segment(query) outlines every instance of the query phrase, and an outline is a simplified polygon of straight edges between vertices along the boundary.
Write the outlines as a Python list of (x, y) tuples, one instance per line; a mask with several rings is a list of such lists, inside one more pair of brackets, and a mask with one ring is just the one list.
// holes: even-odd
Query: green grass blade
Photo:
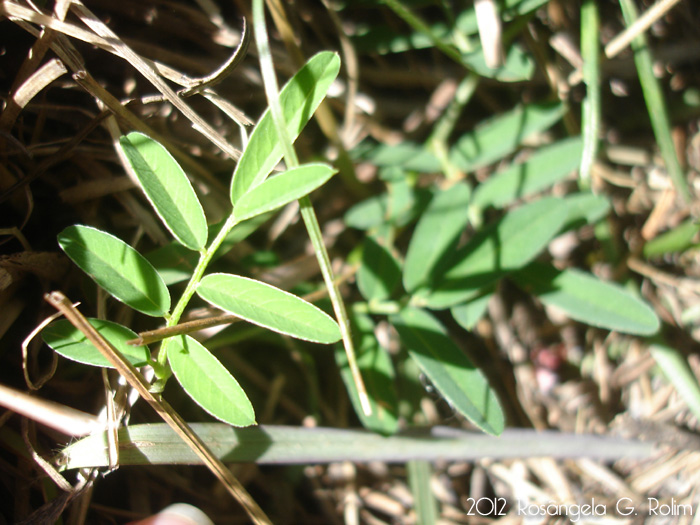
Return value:
[(224, 422), (237, 427), (243, 427), (256, 424), (254, 410), (248, 398), (236, 380), (222, 364), (203, 346), (190, 336), (176, 336), (169, 341), (168, 352), (168, 359), (175, 377), (186, 392), (197, 404), (214, 417)]
[(596, 0), (585, 0), (581, 7), (581, 52), (583, 64), (583, 81), (586, 87), (586, 97), (582, 104), (582, 125), (583, 147), (580, 165), (580, 179), (585, 180), (590, 178), (592, 166), (598, 152), (601, 115), (600, 52), (600, 46), (599, 41), (600, 33), (598, 8)]
[(495, 173), (475, 189), (472, 204), (479, 208), (485, 208), (489, 206), (500, 208), (514, 201), (546, 188), (565, 177), (578, 167), (583, 145), (581, 137), (572, 137), (541, 148), (526, 161), (518, 164), (512, 164), (507, 168)]
[(204, 276), (197, 289), (198, 295), (211, 304), (252, 323), (289, 336), (309, 341), (328, 344), (338, 341), (341, 337), (338, 325), (331, 317), (313, 305), (289, 293), (262, 282), (240, 276), (219, 273)]
[(337, 345), (335, 349), (335, 356), (341, 376), (349, 394), (355, 412), (365, 428), (384, 435), (394, 434), (398, 428), (398, 398), (394, 381), (395, 375), (392, 361), (389, 353), (380, 346), (374, 333), (374, 324), (369, 316), (351, 313), (350, 317), (358, 367), (362, 375), (364, 381), (372, 411), (371, 415), (366, 415), (363, 410), (355, 383), (352, 376), (347, 357), (342, 345)]
[(438, 512), (437, 501), (433, 493), (431, 483), (432, 467), (430, 462), (423, 460), (412, 460), (407, 463), (408, 480), (414, 500), (414, 507), (417, 523), (424, 525), (430, 525), (438, 522)]
[(667, 378), (674, 386), (687, 405), (696, 418), (700, 418), (700, 386), (697, 379), (684, 356), (676, 349), (662, 343), (655, 343), (650, 345), (649, 349), (653, 357)]
[(305, 196), (327, 182), (337, 171), (325, 164), (306, 164), (297, 168), (291, 169), (264, 181), (246, 193), (239, 199), (234, 207), (234, 214), (239, 221), (248, 219), (279, 208)]
[(58, 242), (66, 254), (99, 285), (117, 299), (134, 309), (150, 316), (161, 317), (166, 315), (170, 307), (170, 295), (161, 277), (147, 260), (135, 250), (116, 237), (91, 227), (78, 225), (65, 228), (58, 236)]
[(700, 229), (700, 225), (693, 219), (689, 219), (672, 229), (656, 237), (644, 245), (643, 253), (646, 258), (672, 253), (682, 252), (696, 244), (694, 241), (696, 235)]
[(421, 286), (425, 286), (434, 280), (434, 274), (440, 265), (440, 261), (448, 257), (455, 248), (461, 234), (468, 222), (468, 209), (471, 193), (467, 184), (461, 182), (437, 192), (421, 217), (411, 238), (406, 257), (403, 273), (403, 284), (407, 291), (412, 292)]
[[(103, 355), (87, 338), (81, 331), (76, 328), (65, 318), (52, 323), (41, 331), (44, 342), (59, 354), (71, 360), (92, 366), (114, 368), (113, 366)], [(145, 366), (149, 362), (150, 354), (147, 346), (132, 346), (125, 343), (128, 341), (137, 338), (137, 334), (130, 329), (110, 321), (88, 318), (88, 322), (107, 340), (133, 365), (137, 367)]]
[(121, 147), (137, 177), (146, 196), (161, 220), (177, 240), (185, 246), (196, 251), (201, 250), (206, 244), (208, 233), (206, 218), (202, 207), (186, 175), (178, 163), (162, 145), (141, 133), (134, 132), (120, 138)]
[[(529, 429), (506, 429), (497, 440), (491, 436), (455, 428), (437, 427), (426, 429), (412, 429), (399, 435), (387, 437), (370, 431), (318, 427), (314, 428), (268, 425), (241, 428), (219, 423), (194, 423), (190, 426), (210, 447), (215, 454), (225, 462), (255, 462), (259, 464), (292, 464), (329, 463), (346, 461), (363, 462), (377, 461), (399, 463), (417, 459), (432, 461), (479, 461), (486, 457), (496, 459), (541, 457), (566, 458), (588, 457), (611, 461), (623, 458), (651, 458), (658, 446), (653, 442), (645, 442), (610, 436), (583, 434), (568, 434), (555, 431), (536, 431)], [(118, 436), (120, 465), (144, 465), (201, 464), (201, 460), (166, 424), (142, 424), (119, 428)], [(89, 436), (66, 447), (55, 459), (61, 470), (80, 468), (109, 466), (107, 439), (103, 433)]]
[(557, 307), (573, 319), (595, 326), (621, 332), (642, 335), (650, 335), (656, 333), (660, 327), (659, 319), (651, 308), (642, 301), (615, 284), (602, 281), (594, 276), (575, 269), (559, 270), (548, 264), (534, 263), (513, 275), (513, 279), (524, 289), (536, 295), (544, 304)]
[(399, 313), (390, 317), (390, 321), (398, 332), (402, 342), (406, 347), (411, 357), (439, 391), (452, 405), (456, 409), (482, 430), (490, 434), (498, 435), (504, 430), (504, 417), (498, 399), (481, 372), (471, 362), (461, 349), (456, 346), (438, 320), (424, 310), (413, 308), (406, 308)]
[[(304, 67), (295, 74), (280, 92), (279, 99), (289, 137), (292, 141), (296, 139), (324, 97), (339, 71), (341, 59), (333, 52), (321, 52), (310, 59)], [(250, 136), (247, 146), (234, 172), (231, 187), (231, 201), (235, 205), (240, 197), (248, 191), (262, 182), (282, 158), (284, 150), (281, 144), (269, 108), (263, 115)]]
[[(647, 44), (645, 33), (640, 33), (631, 43), (638, 75), (642, 88), (652, 126), (664, 163), (676, 190), (688, 205), (692, 198), (684, 173), (677, 156), (671, 135), (671, 128), (668, 113), (661, 86), (653, 71), (653, 59)], [(638, 17), (633, 0), (619, 0), (625, 21), (628, 26), (634, 23)]]
[(480, 290), (492, 284), (505, 275), (524, 266), (540, 253), (560, 230), (568, 215), (566, 201), (556, 198), (544, 198), (507, 213), (502, 219), (476, 234), (466, 245), (455, 253), (452, 266), (446, 270), (441, 280), (432, 288), (418, 291), (413, 303), (435, 309), (447, 308), (461, 303), (479, 294)]
[(481, 124), (472, 132), (460, 138), (453, 148), (450, 154), (450, 161), (460, 169), (464, 171), (470, 171), (492, 163), (511, 153), (526, 139), (532, 135), (544, 131), (550, 127), (563, 116), (565, 109), (561, 103), (546, 103), (520, 106), (502, 115), (497, 116)]

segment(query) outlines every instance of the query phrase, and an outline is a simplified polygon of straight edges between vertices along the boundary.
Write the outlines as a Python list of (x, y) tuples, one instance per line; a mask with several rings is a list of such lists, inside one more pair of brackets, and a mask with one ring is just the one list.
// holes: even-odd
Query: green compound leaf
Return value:
[(351, 314), (351, 324), (353, 331), (353, 339), (356, 345), (356, 353), (357, 363), (364, 381), (372, 410), (372, 414), (368, 416), (363, 411), (358, 392), (348, 362), (346, 353), (342, 345), (337, 345), (335, 349), (335, 357), (344, 383), (349, 393), (354, 410), (365, 428), (386, 435), (394, 434), (398, 428), (398, 397), (394, 383), (395, 375), (391, 358), (386, 350), (381, 348), (374, 333), (374, 324), (369, 316), (358, 314)]
[(385, 300), (389, 298), (401, 279), (401, 270), (398, 262), (386, 245), (386, 235), (367, 234), (363, 240), (362, 253), (362, 262), (357, 274), (357, 284), (364, 298), (369, 301), (376, 300)]
[(437, 193), (432, 200), (421, 217), (414, 232), (409, 245), (404, 266), (403, 277), (403, 284), (407, 291), (412, 292), (420, 286), (425, 285), (432, 281), (435, 270), (440, 268), (440, 262), (450, 256), (456, 247), (460, 235), (468, 223), (468, 207), (471, 194), (468, 186), (464, 183), (460, 182)]
[(243, 195), (237, 202), (234, 208), (236, 219), (240, 221), (274, 210), (307, 195), (328, 181), (337, 170), (325, 164), (307, 164), (297, 168), (289, 170), (266, 180)]
[(161, 144), (141, 133), (133, 132), (120, 138), (121, 147), (136, 175), (147, 198), (162, 221), (175, 238), (185, 246), (196, 251), (201, 250), (206, 244), (208, 232), (205, 214), (188, 178), (180, 166), (167, 150)]
[(513, 152), (526, 138), (549, 128), (563, 116), (565, 109), (561, 103), (548, 103), (546, 104), (533, 104), (525, 106), (519, 106), (507, 113), (495, 117), (478, 126), (475, 130), (459, 139), (450, 153), (450, 161), (463, 171), (471, 171), (477, 168), (490, 164)]
[[(336, 53), (322, 51), (310, 59), (305, 66), (296, 73), (280, 92), (279, 100), (289, 136), (292, 141), (296, 139), (323, 99), (339, 71), (340, 60)], [(234, 172), (231, 187), (231, 202), (235, 205), (242, 196), (265, 179), (283, 156), (283, 150), (269, 108), (262, 116), (251, 135), (247, 146)]]
[[(102, 354), (86, 337), (81, 331), (76, 328), (65, 318), (52, 323), (41, 332), (44, 342), (60, 355), (74, 361), (93, 366), (113, 368), (112, 364)], [(110, 321), (88, 318), (88, 322), (128, 360), (134, 367), (142, 367), (149, 363), (150, 354), (146, 346), (132, 346), (125, 343), (128, 341), (137, 338), (137, 334), (125, 327)]]
[(571, 318), (594, 326), (631, 334), (650, 335), (658, 331), (660, 324), (655, 312), (641, 300), (614, 284), (602, 281), (594, 276), (575, 269), (559, 270), (548, 264), (534, 263), (514, 274), (513, 278), (519, 286), (535, 295), (545, 304), (559, 308)]
[(453, 259), (454, 263), (444, 274), (443, 278), (431, 289), (417, 291), (414, 304), (423, 304), (434, 309), (450, 307), (461, 303), (477, 295), (481, 289), (493, 283), (508, 273), (526, 265), (543, 250), (554, 236), (558, 233), (568, 216), (566, 202), (556, 198), (544, 198), (507, 213), (501, 220), (478, 233), (462, 248), (457, 251)]
[(494, 174), (475, 189), (472, 204), (480, 208), (491, 206), (500, 208), (510, 203), (515, 199), (519, 199), (548, 187), (565, 177), (578, 167), (582, 150), (582, 139), (578, 137), (572, 137), (540, 149), (525, 162), (517, 164), (513, 164), (507, 168)]
[(234, 426), (243, 427), (256, 424), (254, 410), (248, 398), (236, 380), (222, 364), (203, 346), (190, 336), (175, 336), (168, 345), (168, 360), (176, 378), (183, 388), (192, 399), (206, 411), (217, 419)]
[(289, 293), (264, 283), (240, 276), (219, 273), (204, 276), (197, 289), (198, 295), (211, 304), (252, 323), (289, 336), (309, 341), (328, 344), (340, 340), (341, 336), (339, 327), (333, 319), (315, 306)]
[(162, 317), (167, 313), (170, 307), (170, 296), (165, 283), (150, 263), (134, 249), (116, 237), (92, 227), (76, 225), (65, 229), (58, 235), (58, 242), (66, 254), (99, 285), (116, 298), (132, 308), (149, 316)]
[(401, 340), (411, 356), (443, 396), (461, 413), (482, 430), (490, 434), (498, 435), (504, 430), (504, 417), (498, 400), (483, 374), (479, 371), (449, 337), (440, 322), (424, 310), (407, 307), (398, 314), (391, 316), (390, 321), (398, 331)]

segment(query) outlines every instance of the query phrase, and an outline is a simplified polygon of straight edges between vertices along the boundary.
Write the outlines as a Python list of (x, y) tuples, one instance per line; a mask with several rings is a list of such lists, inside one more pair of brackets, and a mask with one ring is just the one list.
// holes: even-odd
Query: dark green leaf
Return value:
[(426, 285), (434, 280), (433, 272), (440, 268), (440, 261), (446, 259), (455, 249), (460, 235), (468, 223), (468, 208), (470, 197), (470, 188), (464, 183), (458, 183), (436, 193), (432, 200), (420, 218), (409, 244), (403, 271), (403, 284), (407, 291), (413, 291), (422, 285)]
[[(87, 338), (83, 333), (76, 328), (65, 318), (52, 323), (41, 331), (44, 342), (59, 354), (71, 360), (93, 366), (113, 368), (110, 362), (103, 355)], [(128, 360), (133, 366), (140, 367), (147, 365), (151, 354), (146, 346), (136, 346), (126, 345), (127, 341), (137, 338), (137, 334), (125, 327), (110, 321), (88, 318), (88, 322)]]
[(450, 311), (456, 322), (466, 330), (471, 331), (479, 320), (484, 316), (488, 308), (488, 304), (494, 292), (491, 292), (475, 298), (466, 303), (452, 307)]
[(518, 82), (531, 79), (534, 73), (535, 67), (534, 61), (529, 54), (525, 53), (519, 45), (515, 44), (510, 47), (505, 58), (504, 64), (500, 67), (493, 69), (486, 65), (485, 59), (482, 49), (462, 56), (462, 61), (467, 67), (481, 76), (488, 78), (492, 78), (502, 82)]
[(401, 270), (399, 264), (387, 245), (387, 236), (367, 234), (363, 240), (362, 255), (362, 262), (357, 274), (357, 284), (364, 298), (369, 301), (374, 300), (385, 300), (389, 298), (401, 279)]
[(471, 171), (494, 162), (513, 152), (525, 139), (534, 134), (544, 131), (550, 127), (562, 117), (566, 108), (560, 103), (548, 103), (546, 104), (532, 104), (518, 107), (511, 111), (493, 118), (481, 124), (472, 132), (459, 139), (451, 152), (450, 161), (464, 171)]
[(526, 265), (541, 252), (559, 231), (568, 215), (565, 200), (553, 198), (544, 198), (510, 212), (497, 222), (478, 233), (462, 248), (455, 254), (454, 263), (444, 274), (443, 278), (432, 289), (422, 290), (416, 293), (415, 304), (424, 304), (431, 308), (438, 309), (456, 305), (478, 295), (479, 291), (510, 272)]
[(582, 148), (582, 141), (580, 137), (573, 137), (553, 144), (540, 149), (525, 162), (517, 164), (512, 164), (507, 168), (492, 175), (483, 183), (478, 186), (474, 192), (472, 204), (480, 208), (484, 208), (489, 206), (502, 207), (516, 200), (546, 188), (565, 177), (578, 167)]
[(379, 345), (374, 332), (374, 324), (368, 316), (356, 314), (351, 317), (357, 362), (366, 388), (372, 410), (372, 414), (368, 416), (364, 413), (348, 362), (346, 353), (342, 345), (337, 345), (335, 349), (335, 357), (343, 380), (349, 393), (355, 412), (365, 428), (387, 435), (395, 433), (398, 428), (398, 402), (396, 390), (394, 383), (394, 370), (390, 355)]
[(407, 308), (390, 318), (408, 352), (439, 391), (456, 409), (482, 430), (493, 435), (498, 435), (504, 430), (504, 417), (498, 399), (483, 375), (449, 337), (439, 321), (423, 310), (412, 308)]
[(614, 284), (602, 281), (594, 276), (575, 269), (559, 270), (548, 264), (534, 263), (513, 275), (513, 279), (524, 289), (534, 294), (545, 304), (559, 308), (571, 318), (594, 326), (631, 334), (648, 335), (656, 333), (659, 328), (659, 321), (653, 310), (641, 300)]

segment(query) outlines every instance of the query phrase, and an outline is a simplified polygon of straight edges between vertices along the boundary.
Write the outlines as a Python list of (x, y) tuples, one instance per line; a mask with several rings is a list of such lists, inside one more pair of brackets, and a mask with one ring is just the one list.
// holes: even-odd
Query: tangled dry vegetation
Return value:
[[(231, 465), (233, 472), (275, 523), (416, 523), (437, 507), (440, 523), (521, 522), (516, 502), (606, 505), (606, 523), (697, 523), (700, 477), (698, 407), (700, 288), (696, 227), (700, 156), (700, 5), (684, 0), (644, 29), (654, 55), (653, 74), (661, 84), (672, 126), (670, 137), (687, 186), (678, 186), (659, 152), (630, 48), (601, 63), (601, 146), (590, 171), (590, 187), (610, 203), (603, 219), (568, 231), (549, 244), (547, 257), (562, 267), (582, 267), (599, 277), (639, 290), (663, 324), (653, 340), (581, 324), (525, 293), (508, 279), (501, 280), (484, 313), (469, 333), (448, 322), (449, 333), (485, 373), (503, 405), (507, 426), (643, 440), (655, 448), (646, 458), (599, 461), (590, 449), (577, 458), (528, 457), (434, 462), (424, 476), (433, 494), (417, 502), (407, 465), (382, 462), (287, 466)], [(105, 404), (101, 372), (57, 357), (37, 336), (23, 349), (22, 342), (52, 311), (42, 295), (59, 288), (87, 314), (106, 317), (139, 331), (153, 328), (148, 320), (100, 293), (59, 250), (55, 237), (67, 226), (78, 223), (99, 227), (146, 251), (167, 244), (168, 237), (119, 161), (116, 145), (120, 135), (137, 129), (165, 144), (189, 174), (212, 223), (228, 214), (228, 184), (241, 148), (239, 125), (250, 126), (267, 106), (255, 45), (230, 75), (207, 94), (183, 97), (175, 93), (223, 64), (241, 39), (241, 17), (251, 18), (249, 2), (95, 0), (85, 9), (69, 1), (39, 7), (19, 1), (5, 0), (0, 4), (0, 91), (4, 102), (0, 120), (1, 255), (0, 260), (0, 383), (93, 414)], [(354, 280), (363, 233), (344, 224), (343, 215), (356, 203), (387, 190), (373, 157), (354, 153), (362, 143), (393, 145), (425, 143), (463, 94), (466, 70), (389, 8), (395, 2), (269, 2), (273, 57), (280, 80), (288, 79), (314, 52), (337, 49), (344, 68), (320, 115), (295, 144), (301, 159), (332, 159), (342, 172), (312, 196), (346, 302), (360, 298)], [(178, 500), (199, 506), (218, 524), (248, 522), (246, 514), (204, 468), (178, 465), (123, 467), (100, 477), (76, 497), (56, 487), (34, 456), (49, 458), (72, 438), (6, 410), (0, 416), (0, 523), (52, 523), (123, 523), (145, 517)], [(483, 77), (474, 87), (448, 134), (453, 140), (520, 103), (559, 99), (567, 105), (562, 122), (528, 139), (514, 154), (470, 172), (450, 175), (477, 185), (515, 159), (525, 159), (540, 145), (580, 133), (582, 99), (581, 2), (549, 0), (529, 14), (507, 20), (508, 39), (517, 41), (537, 65), (530, 79), (511, 82)], [(254, 402), (258, 423), (346, 428), (360, 426), (330, 350), (243, 332), (238, 342), (231, 337), (218, 349)], [(218, 262), (285, 289), (312, 291), (322, 278), (295, 210), (276, 215)], [(418, 392), (418, 416), (411, 423), (465, 427), (467, 422), (425, 382)], [(405, 5), (433, 26), (453, 23), (449, 15), (471, 7), (473, 2), (410, 2)], [(626, 28), (617, 1), (600, 1), (599, 43), (604, 47)], [(177, 390), (166, 390), (166, 396), (187, 421), (212, 420)], [(408, 169), (414, 188), (441, 187), (446, 174)], [(505, 516), (475, 516), (471, 501), (505, 501)], [(384, 321), (375, 330), (384, 347), (397, 354), (397, 333)], [(543, 191), (556, 196), (566, 196), (577, 183), (578, 171)], [(137, 402), (131, 411), (130, 423), (158, 421), (149, 407)], [(402, 225), (395, 238), (396, 253), (405, 253), (412, 226)], [(636, 517), (613, 511), (618, 501), (634, 502)], [(654, 517), (654, 504), (673, 505), (670, 516)], [(670, 348), (681, 365), (659, 369)], [(576, 517), (570, 514), (541, 517), (540, 522), (566, 522)], [(380, 27), (390, 36), (375, 39), (365, 36)], [(65, 473), (64, 484), (78, 483), (73, 473)], [(99, 20), (118, 36), (105, 34)], [(636, 2), (642, 12), (651, 2)]]

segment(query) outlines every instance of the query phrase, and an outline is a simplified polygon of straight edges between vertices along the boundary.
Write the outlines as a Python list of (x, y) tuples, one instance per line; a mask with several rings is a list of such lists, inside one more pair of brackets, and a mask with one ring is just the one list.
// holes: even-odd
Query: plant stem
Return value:
[[(212, 258), (230, 231), (238, 222), (233, 212), (232, 212), (209, 247), (201, 252), (199, 260), (187, 285), (177, 304), (167, 322), (166, 326), (171, 327), (177, 325), (184, 311), (195, 292), (198, 285), (201, 280), (206, 269)], [(158, 356), (158, 362), (161, 366), (165, 367), (169, 374), (170, 369), (167, 365), (167, 346), (169, 339), (164, 339), (162, 343)]]
[[(682, 168), (677, 156), (671, 135), (671, 127), (666, 106), (661, 87), (653, 72), (653, 60), (644, 33), (640, 33), (632, 40), (631, 45), (634, 52), (634, 58), (652, 127), (663, 159), (667, 170), (675, 188), (685, 204), (689, 204), (692, 200), (692, 196)], [(629, 27), (637, 20), (637, 13), (634, 3), (630, 0), (620, 0), (620, 4), (625, 21)]]
[(596, 0), (586, 0), (581, 7), (581, 50), (583, 62), (583, 78), (587, 91), (587, 95), (583, 102), (582, 112), (583, 130), (583, 139), (584, 143), (579, 173), (582, 186), (586, 187), (590, 186), (590, 179), (592, 167), (597, 155), (599, 142), (598, 135), (600, 129), (601, 111), (600, 66), (599, 56), (600, 52), (599, 40), (599, 15)]
[[(352, 375), (358, 391), (361, 404), (365, 414), (370, 415), (372, 411), (367, 392), (358, 367), (351, 335), (349, 320), (339, 289), (335, 283), (329, 257), (323, 241), (322, 235), (317, 218), (310, 200), (308, 196), (299, 200), (301, 213), (317, 258), (334, 310), (337, 319)], [(284, 157), (287, 168), (292, 169), (299, 166), (299, 162), (291, 140), (287, 132), (287, 128), (278, 98), (279, 92), (270, 50), (266, 27), (263, 0), (254, 0), (252, 5), (254, 33), (258, 49), (263, 81), (270, 110), (278, 135), (284, 151)]]

